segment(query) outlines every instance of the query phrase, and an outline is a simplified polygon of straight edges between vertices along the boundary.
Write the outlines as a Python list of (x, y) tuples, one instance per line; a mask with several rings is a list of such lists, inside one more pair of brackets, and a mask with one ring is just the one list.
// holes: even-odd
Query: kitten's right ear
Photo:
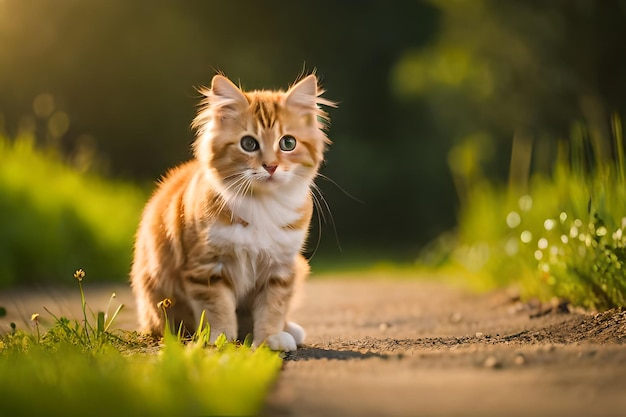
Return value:
[(212, 80), (211, 87), (210, 105), (214, 110), (221, 109), (235, 111), (239, 111), (243, 108), (247, 107), (249, 103), (247, 99), (240, 89), (227, 78), (221, 75), (215, 75)]

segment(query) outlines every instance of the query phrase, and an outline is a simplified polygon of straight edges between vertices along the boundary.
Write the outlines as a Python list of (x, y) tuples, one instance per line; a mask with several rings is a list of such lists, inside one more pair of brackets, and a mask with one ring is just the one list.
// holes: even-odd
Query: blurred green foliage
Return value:
[(2, 224), (0, 235), (0, 287), (38, 282), (54, 283), (57, 278), (80, 266), (93, 272), (93, 276), (110, 281), (114, 280), (123, 281), (127, 279), (132, 255), (133, 238), (142, 208), (148, 196), (136, 186), (120, 181), (106, 181), (94, 174), (81, 171), (63, 162), (60, 156), (52, 151), (45, 152), (35, 148), (33, 137), (19, 137), (14, 142), (0, 136), (0, 217)]
[[(545, 299), (555, 296), (588, 308), (603, 309), (626, 305), (626, 179), (625, 155), (620, 119), (614, 116), (612, 138), (606, 138), (601, 144), (593, 140), (588, 128), (580, 124), (573, 126), (569, 143), (562, 142), (550, 175), (538, 171), (532, 174), (529, 183), (522, 188), (515, 184), (503, 187), (478, 174), (466, 190), (467, 201), (461, 210), (457, 240), (449, 247), (452, 262), (463, 266), (477, 284), (489, 287), (515, 284), (520, 287), (524, 296)], [(606, 160), (601, 156), (603, 147), (614, 148), (614, 157)]]
[[(466, 202), (465, 190), (479, 170), (496, 183), (527, 183), (530, 171), (550, 174), (559, 139), (567, 141), (572, 122), (584, 122), (593, 138), (606, 137), (610, 130), (609, 115), (613, 110), (626, 115), (626, 59), (615, 47), (626, 42), (626, 3), (616, 0), (531, 0), (525, 1), (475, 0), (348, 1), (318, 0), (315, 4), (303, 3), (195, 0), (176, 2), (166, 0), (0, 0), (0, 130), (10, 137), (35, 129), (38, 145), (53, 146), (80, 167), (96, 161), (101, 172), (145, 182), (158, 178), (167, 168), (188, 158), (193, 134), (189, 128), (199, 97), (193, 86), (207, 84), (218, 69), (247, 88), (284, 88), (302, 72), (316, 69), (329, 98), (339, 101), (339, 108), (331, 110), (333, 144), (322, 172), (363, 203), (351, 199), (329, 181), (318, 180), (332, 211), (339, 242), (347, 256), (384, 251), (403, 259), (413, 258), (421, 246), (455, 225), (457, 212)], [(338, 247), (332, 225), (325, 224), (317, 257), (337, 256)], [(532, 147), (535, 154), (530, 167), (525, 156)], [(612, 149), (599, 148), (598, 152), (609, 155)], [(317, 247), (315, 229), (310, 247)]]

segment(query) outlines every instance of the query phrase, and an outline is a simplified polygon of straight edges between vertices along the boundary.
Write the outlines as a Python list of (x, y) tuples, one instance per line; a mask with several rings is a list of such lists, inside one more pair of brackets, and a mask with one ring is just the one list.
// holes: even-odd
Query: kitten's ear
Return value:
[(286, 99), (286, 103), (288, 106), (299, 107), (310, 109), (317, 109), (318, 95), (322, 92), (318, 92), (317, 79), (315, 75), (311, 74), (292, 86), (287, 93)]
[(235, 111), (248, 105), (248, 102), (245, 96), (240, 89), (227, 78), (221, 75), (215, 75), (212, 80), (211, 87), (211, 105), (214, 109), (223, 108), (228, 108)]

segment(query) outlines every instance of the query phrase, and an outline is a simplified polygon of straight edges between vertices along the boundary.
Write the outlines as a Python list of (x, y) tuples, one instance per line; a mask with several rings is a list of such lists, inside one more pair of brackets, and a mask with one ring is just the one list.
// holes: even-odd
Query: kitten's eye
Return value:
[(279, 146), (282, 151), (292, 151), (296, 146), (297, 141), (296, 140), (293, 136), (287, 135), (281, 138), (279, 142)]
[(257, 140), (253, 137), (248, 135), (241, 137), (240, 144), (241, 148), (247, 152), (253, 152), (259, 149), (259, 144)]

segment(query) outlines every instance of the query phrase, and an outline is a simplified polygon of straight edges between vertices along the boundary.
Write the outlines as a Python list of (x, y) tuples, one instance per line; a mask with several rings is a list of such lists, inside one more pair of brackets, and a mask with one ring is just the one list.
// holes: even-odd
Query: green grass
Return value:
[[(209, 328), (205, 326), (192, 340), (184, 340), (168, 333), (160, 343), (133, 333), (111, 330), (115, 315), (109, 318), (100, 312), (89, 320), (86, 302), (82, 303), (84, 319), (76, 321), (55, 317), (55, 326), (44, 332), (40, 332), (38, 315), (33, 316), (31, 331), (17, 331), (0, 337), (0, 401), (3, 415), (20, 416), (46, 415), (133, 416), (200, 416), (253, 415), (258, 413), (269, 388), (280, 370), (282, 359), (278, 354), (264, 347), (253, 349), (247, 344), (241, 345), (227, 342), (222, 337), (214, 344), (208, 343)], [(79, 288), (82, 297), (82, 282), (79, 281)]]
[[(602, 309), (626, 305), (626, 170), (622, 135), (619, 119), (614, 118), (613, 138), (600, 140), (590, 136), (582, 125), (574, 129), (568, 145), (561, 144), (551, 174), (534, 173), (531, 177), (526, 191), (520, 192), (514, 187), (505, 188), (481, 178), (469, 187), (467, 203), (462, 207), (456, 244), (450, 254), (450, 260), (469, 272), (469, 279), (479, 286), (486, 288), (515, 284), (520, 288), (524, 296), (545, 299), (555, 296), (587, 308)], [(602, 156), (599, 147), (614, 149), (612, 156)]]
[(105, 180), (93, 173), (85, 173), (64, 163), (56, 153), (37, 149), (31, 137), (21, 137), (11, 141), (0, 136), (0, 288), (18, 284), (37, 282), (54, 283), (54, 279), (78, 264), (82, 265), (94, 275), (108, 281), (122, 281), (127, 279), (132, 253), (133, 238), (143, 205), (147, 198), (147, 194), (132, 184), (119, 181)]

